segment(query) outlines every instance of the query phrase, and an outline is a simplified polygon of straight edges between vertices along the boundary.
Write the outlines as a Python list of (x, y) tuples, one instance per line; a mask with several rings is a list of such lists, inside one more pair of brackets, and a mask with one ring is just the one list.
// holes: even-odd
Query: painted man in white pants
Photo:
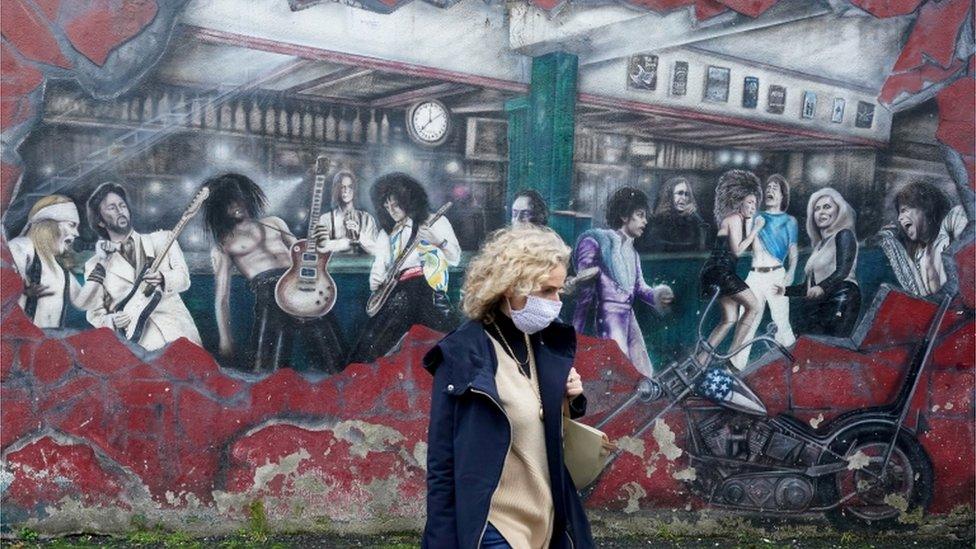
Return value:
[[(757, 298), (761, 312), (768, 305), (772, 319), (777, 328), (775, 339), (787, 348), (796, 341), (789, 318), (789, 299), (784, 295), (776, 295), (774, 287), (785, 287), (793, 284), (798, 257), (797, 235), (798, 227), (796, 219), (785, 212), (789, 202), (789, 184), (783, 176), (774, 174), (767, 179), (764, 191), (764, 211), (759, 214), (766, 220), (752, 246), (753, 257), (750, 271), (745, 281)], [(747, 346), (730, 360), (737, 369), (742, 370), (748, 362), (751, 346)], [(759, 314), (747, 333), (746, 341), (754, 337), (763, 315)]]

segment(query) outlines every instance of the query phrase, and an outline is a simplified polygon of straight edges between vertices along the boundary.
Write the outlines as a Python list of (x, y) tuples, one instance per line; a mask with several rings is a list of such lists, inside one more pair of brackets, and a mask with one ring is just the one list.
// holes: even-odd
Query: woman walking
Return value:
[(462, 310), (470, 320), (440, 341), (424, 358), (424, 365), (434, 375), (428, 440), (427, 517), (422, 546), (428, 548), (585, 548), (594, 546), (583, 507), (564, 462), (561, 437), (564, 408), (573, 418), (583, 415), (586, 403), (579, 375), (572, 366), (576, 343), (574, 328), (557, 320), (570, 250), (554, 232), (547, 228), (526, 227), (500, 230), (489, 237), (477, 257), (471, 261), (463, 287)]
[(806, 228), (813, 250), (805, 266), (805, 279), (803, 283), (785, 288), (785, 296), (804, 298), (804, 328), (801, 333), (846, 337), (852, 333), (859, 313), (860, 303), (860, 293), (855, 274), (858, 246), (854, 230), (855, 214), (852, 208), (836, 189), (828, 187), (815, 192), (810, 197), (807, 208)]
[[(758, 301), (744, 280), (737, 275), (735, 270), (738, 257), (750, 247), (764, 225), (764, 219), (756, 216), (758, 200), (762, 194), (759, 180), (753, 173), (743, 170), (730, 170), (721, 175), (716, 193), (714, 213), (719, 228), (711, 255), (703, 266), (700, 277), (702, 298), (709, 299), (718, 288), (722, 319), (708, 337), (708, 345), (714, 349), (723, 341), (731, 328), (736, 327), (729, 350), (734, 350), (742, 345), (760, 310)], [(706, 360), (708, 351), (703, 351), (698, 357), (699, 362)], [(747, 222), (751, 219), (755, 220), (750, 231)], [(740, 305), (743, 309), (742, 316), (738, 315)]]

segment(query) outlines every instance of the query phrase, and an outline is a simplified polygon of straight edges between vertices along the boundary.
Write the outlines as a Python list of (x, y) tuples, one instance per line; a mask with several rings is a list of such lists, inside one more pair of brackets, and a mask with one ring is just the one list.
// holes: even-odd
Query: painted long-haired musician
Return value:
[(350, 362), (369, 362), (387, 353), (414, 324), (421, 324), (439, 331), (450, 331), (458, 322), (447, 295), (450, 267), (458, 265), (461, 257), (460, 246), (451, 224), (445, 217), (441, 217), (427, 227), (426, 222), (432, 217), (427, 193), (418, 181), (405, 173), (396, 172), (380, 177), (370, 190), (373, 204), (377, 206), (379, 222), (382, 227), (370, 276), (370, 289), (375, 290), (379, 288), (392, 266), (415, 238), (419, 240), (419, 245), (406, 258), (399, 273), (397, 286), (381, 310), (369, 320), (350, 356)]
[[(162, 230), (142, 235), (133, 229), (133, 214), (129, 207), (126, 189), (117, 183), (108, 182), (98, 186), (86, 202), (89, 225), (102, 238), (95, 246), (114, 251), (104, 261), (105, 270), (103, 300), (99, 307), (88, 311), (87, 319), (93, 326), (123, 329), (136, 320), (124, 312), (113, 312), (117, 305), (130, 294), (143, 268), (152, 263), (157, 254), (163, 253), (171, 232)], [(147, 350), (156, 350), (177, 339), (184, 337), (199, 345), (201, 341), (197, 328), (179, 294), (190, 288), (189, 271), (179, 244), (174, 242), (157, 271), (144, 277), (143, 281), (163, 289), (162, 298), (151, 314), (138, 344)], [(100, 259), (95, 255), (85, 265), (86, 278), (97, 270)]]
[(894, 206), (896, 224), (884, 226), (879, 233), (881, 246), (898, 281), (904, 290), (920, 296), (928, 296), (940, 290), (948, 279), (942, 255), (952, 242), (960, 238), (969, 221), (962, 205), (951, 206), (948, 197), (934, 184), (924, 181), (915, 181), (902, 188), (895, 197)]
[(297, 240), (281, 217), (263, 216), (267, 201), (264, 193), (254, 181), (242, 174), (226, 173), (205, 181), (211, 192), (204, 208), (204, 220), (214, 239), (211, 255), (215, 277), (215, 310), (218, 330), (220, 354), (228, 359), (235, 355), (235, 346), (231, 331), (231, 265), (243, 274), (255, 295), (254, 316), (249, 343), (243, 362), (237, 366), (246, 371), (269, 371), (292, 364), (293, 340), (297, 332), (303, 339), (311, 368), (336, 373), (344, 368), (345, 345), (334, 315), (330, 313), (313, 320), (299, 320), (283, 312), (275, 301), (275, 285), (291, 264), (290, 248)]
[(371, 255), (375, 255), (379, 230), (375, 218), (367, 211), (356, 208), (355, 200), (358, 192), (358, 183), (354, 174), (348, 170), (341, 170), (333, 176), (332, 197), (332, 209), (321, 215), (315, 230), (316, 249), (319, 253), (334, 252), (349, 252), (364, 251)]
[(105, 268), (100, 264), (91, 274), (83, 288), (69, 270), (73, 263), (71, 244), (78, 235), (79, 216), (76, 206), (70, 198), (60, 195), (50, 195), (40, 198), (30, 209), (27, 224), (19, 237), (11, 239), (8, 243), (15, 267), (25, 284), (25, 289), (19, 300), (19, 304), (35, 325), (44, 328), (63, 328), (69, 302), (80, 309), (88, 309), (96, 305), (100, 296), (100, 285), (104, 278)]

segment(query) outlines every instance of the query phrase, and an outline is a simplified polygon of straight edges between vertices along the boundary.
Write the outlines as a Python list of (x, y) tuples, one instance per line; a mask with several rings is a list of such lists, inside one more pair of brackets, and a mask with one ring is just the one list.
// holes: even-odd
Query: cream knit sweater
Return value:
[[(509, 420), (512, 431), (511, 445), (505, 460), (500, 480), (492, 499), (488, 519), (514, 549), (533, 549), (547, 547), (552, 533), (554, 511), (551, 493), (543, 424), (539, 416), (539, 400), (528, 379), (519, 372), (517, 364), (494, 338), (490, 338), (495, 348), (498, 364), (495, 379), (502, 406)], [(536, 384), (539, 372), (533, 371), (531, 383)]]

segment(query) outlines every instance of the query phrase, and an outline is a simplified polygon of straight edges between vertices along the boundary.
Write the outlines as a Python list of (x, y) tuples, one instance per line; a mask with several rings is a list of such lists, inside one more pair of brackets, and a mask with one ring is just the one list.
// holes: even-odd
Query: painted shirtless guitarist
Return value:
[(140, 282), (139, 274), (157, 257), (162, 257), (157, 270), (142, 277), (142, 282), (161, 290), (161, 299), (146, 320), (144, 327), (135, 342), (147, 350), (156, 350), (182, 336), (199, 345), (201, 341), (197, 328), (180, 296), (190, 285), (189, 271), (178, 243), (174, 242), (168, 252), (164, 251), (171, 231), (157, 231), (142, 235), (133, 229), (133, 215), (129, 208), (126, 189), (117, 183), (108, 182), (99, 186), (87, 200), (88, 222), (101, 238), (97, 246), (112, 251), (105, 260), (94, 256), (85, 265), (86, 280), (101, 262), (104, 266), (103, 303), (87, 312), (87, 319), (94, 327), (108, 327), (124, 333), (138, 319), (123, 311), (117, 311), (118, 304), (132, 293), (133, 287)]
[(204, 220), (215, 241), (211, 254), (215, 276), (215, 310), (218, 329), (220, 355), (232, 359), (237, 351), (232, 333), (230, 300), (232, 267), (236, 268), (247, 280), (254, 295), (254, 317), (247, 348), (236, 365), (241, 369), (254, 372), (271, 371), (283, 366), (295, 366), (292, 360), (293, 342), (296, 334), (303, 340), (310, 368), (336, 374), (344, 368), (345, 345), (333, 314), (329, 313), (314, 319), (301, 320), (284, 313), (275, 301), (275, 288), (279, 279), (292, 264), (290, 248), (297, 240), (283, 220), (277, 217), (263, 215), (267, 202), (264, 192), (248, 177), (232, 172), (209, 179), (205, 184), (211, 191), (204, 208)]

